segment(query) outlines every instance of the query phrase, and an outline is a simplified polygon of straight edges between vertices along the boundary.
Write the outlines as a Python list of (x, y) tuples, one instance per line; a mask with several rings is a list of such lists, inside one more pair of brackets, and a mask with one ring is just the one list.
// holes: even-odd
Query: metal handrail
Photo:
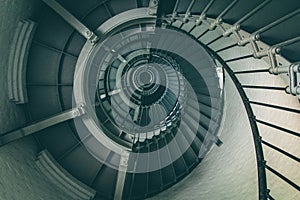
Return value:
[[(296, 132), (280, 126), (257, 119), (253, 112), (252, 104), (269, 107), (275, 109), (287, 112), (299, 113), (300, 112), (296, 109), (264, 103), (257, 102), (249, 100), (249, 99), (244, 89), (248, 88), (249, 89), (272, 90), (276, 90), (285, 91), (285, 87), (264, 86), (252, 85), (243, 85), (239, 80), (236, 75), (244, 73), (256, 73), (267, 72), (267, 69), (257, 70), (247, 70), (243, 71), (235, 72), (227, 65), (227, 62), (246, 59), (254, 57), (252, 55), (248, 55), (230, 59), (225, 61), (215, 52), (206, 46), (204, 47), (213, 54), (218, 59), (233, 82), (242, 100), (247, 113), (253, 137), (256, 155), (257, 167), (258, 174), (259, 196), (259, 200), (275, 199), (269, 194), (271, 189), (268, 189), (266, 171), (269, 171), (287, 183), (292, 187), (299, 191), (300, 191), (300, 187), (295, 183), (285, 176), (268, 165), (266, 164), (267, 162), (264, 158), (264, 152), (262, 146), (265, 145), (281, 153), (287, 157), (292, 159), (300, 163), (300, 159), (296, 156), (285, 151), (280, 148), (265, 141), (261, 137), (258, 128), (258, 124), (263, 124), (268, 126), (279, 130), (292, 135), (300, 137), (300, 134)], [(229, 49), (236, 46), (235, 44), (223, 49)]]
[[(240, 96), (243, 101), (244, 106), (246, 110), (251, 128), (254, 141), (256, 156), (258, 174), (259, 196), (259, 200), (265, 200), (269, 199), (271, 200), (275, 199), (269, 194), (271, 189), (268, 189), (266, 172), (267, 170), (271, 172), (297, 190), (300, 191), (300, 186), (295, 183), (285, 176), (265, 163), (267, 162), (264, 158), (264, 152), (262, 146), (265, 145), (273, 149), (291, 159), (297, 161), (295, 162), (300, 162), (300, 158), (292, 154), (287, 152), (280, 148), (263, 140), (260, 135), (258, 128), (258, 124), (262, 124), (281, 131), (294, 136), (300, 137), (299, 133), (277, 125), (257, 119), (253, 112), (252, 105), (258, 105), (267, 107), (279, 110), (283, 112), (289, 112), (299, 114), (300, 111), (296, 109), (280, 106), (266, 103), (258, 102), (249, 100), (249, 99), (244, 89), (247, 88), (253, 89), (270, 90), (280, 90), (285, 91), (284, 87), (263, 86), (249, 85), (242, 85), (236, 75), (243, 73), (255, 73), (268, 72), (264, 69), (262, 70), (242, 71), (238, 72), (234, 72), (220, 56), (215, 52), (209, 48), (210, 47), (205, 46), (206, 49), (211, 52), (212, 55), (216, 57), (223, 66), (225, 70), (228, 74), (237, 89)], [(241, 59), (247, 59), (248, 56), (238, 58)]]
[(256, 121), (254, 113), (247, 95), (238, 79), (232, 69), (227, 65), (225, 61), (219, 57), (216, 53), (211, 50), (210, 50), (214, 56), (218, 58), (218, 59), (221, 63), (226, 71), (233, 82), (242, 100), (247, 113), (252, 133), (255, 149), (257, 165), (258, 180), (259, 194), (259, 200), (267, 200), (269, 197), (269, 191), (267, 187), (266, 168), (266, 162), (264, 158), (263, 148), (262, 147), (261, 138)]
[(267, 72), (267, 69), (235, 72), (227, 65), (227, 61), (231, 62), (233, 60), (240, 60), (249, 58), (252, 55), (235, 58), (225, 61), (214, 51), (207, 46), (203, 45), (212, 55), (216, 57), (223, 66), (225, 70), (228, 74), (230, 78), (233, 82), (242, 100), (247, 113), (253, 137), (256, 155), (258, 177), (259, 195), (259, 200), (272, 200), (275, 198), (270, 195), (270, 189), (268, 188), (267, 181), (266, 171), (269, 171), (287, 183), (292, 187), (299, 191), (300, 191), (300, 186), (282, 174), (266, 164), (267, 162), (264, 158), (264, 152), (262, 146), (265, 145), (281, 153), (287, 157), (296, 161), (296, 162), (300, 162), (300, 158), (292, 154), (287, 152), (276, 146), (271, 144), (266, 141), (262, 140), (258, 127), (258, 124), (262, 124), (281, 131), (294, 136), (300, 137), (299, 133), (277, 125), (257, 119), (253, 112), (252, 105), (258, 105), (268, 107), (279, 110), (285, 112), (299, 113), (299, 110), (281, 106), (258, 102), (250, 101), (244, 89), (248, 88), (249, 89), (272, 90), (276, 90), (285, 91), (284, 87), (265, 86), (249, 85), (242, 85), (242, 84), (237, 77), (238, 74), (245, 73), (256, 73)]
[[(266, 86), (260, 85), (243, 85), (239, 80), (237, 76), (240, 74), (268, 73), (270, 71), (267, 69), (249, 70), (245, 69), (240, 71), (233, 71), (226, 63), (246, 59), (253, 58), (257, 58), (252, 54), (246, 55), (234, 58), (223, 60), (218, 54), (219, 52), (227, 50), (234, 47), (238, 47), (238, 43), (233, 44), (215, 51), (214, 51), (207, 46), (211, 44), (222, 38), (223, 34), (205, 44), (201, 43), (203, 47), (207, 49), (212, 55), (218, 59), (233, 82), (242, 100), (247, 113), (252, 133), (254, 144), (256, 156), (258, 179), (259, 200), (275, 199), (270, 195), (270, 190), (268, 189), (266, 172), (267, 170), (275, 175), (287, 183), (292, 187), (299, 191), (300, 191), (300, 187), (295, 183), (268, 165), (266, 163), (264, 156), (263, 145), (267, 146), (287, 157), (297, 162), (299, 162), (300, 159), (296, 156), (278, 147), (263, 140), (260, 134), (258, 127), (259, 123), (281, 131), (294, 136), (300, 136), (300, 134), (294, 131), (279, 126), (275, 124), (270, 123), (257, 119), (253, 111), (252, 105), (256, 105), (263, 106), (275, 109), (286, 112), (298, 113), (300, 112), (296, 109), (275, 105), (268, 103), (257, 102), (249, 100), (249, 99), (245, 90), (246, 89), (282, 91), (286, 91), (285, 87)], [(195, 38), (194, 39), (199, 41), (199, 39), (213, 29), (208, 28), (197, 37), (191, 36)], [(186, 23), (187, 20), (180, 20), (182, 16), (178, 16), (178, 18), (182, 23)], [(199, 25), (196, 21), (192, 30)], [(173, 19), (171, 25), (175, 22), (173, 14)], [(192, 31), (185, 31), (189, 33)], [(182, 24), (179, 29), (184, 25)], [(193, 21), (192, 19), (189, 21)]]

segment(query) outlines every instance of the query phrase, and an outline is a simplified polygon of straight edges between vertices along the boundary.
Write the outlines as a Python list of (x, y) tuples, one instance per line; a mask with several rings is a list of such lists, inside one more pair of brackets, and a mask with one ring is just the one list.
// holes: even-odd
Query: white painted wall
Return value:
[[(179, 199), (220, 200), (251, 200), (258, 199), (257, 195), (258, 191), (255, 158), (253, 142), (246, 113), (241, 100), (231, 80), (227, 77), (225, 81), (226, 100), (225, 125), (221, 132), (221, 139), (224, 144), (220, 148), (215, 147), (211, 152), (191, 174), (191, 175), (181, 182), (168, 190), (151, 199), (171, 199), (175, 200)], [(300, 165), (295, 161), (263, 145), (266, 163), (287, 177), (300, 186)], [(300, 115), (258, 106), (254, 105), (253, 110), (257, 118), (295, 131), (300, 133)], [(268, 142), (275, 145), (300, 158), (300, 138), (289, 135), (278, 130), (267, 127), (263, 125), (259, 125), (259, 130), (263, 139)], [(293, 108), (300, 110), (300, 105), (297, 98), (286, 94), (282, 91), (268, 91), (245, 89), (249, 99)], [(276, 199), (281, 199), (296, 200), (300, 199), (300, 193), (282, 180), (268, 171), (267, 176), (268, 185), (271, 190), (271, 195)], [(238, 75), (239, 81), (245, 85), (259, 85), (285, 87), (287, 84), (281, 77), (262, 73), (260, 74), (252, 74)], [(235, 71), (261, 69), (269, 69), (269, 64), (262, 59), (248, 58), (250, 59), (232, 62), (228, 65)], [(249, 46), (244, 47), (238, 47), (221, 52), (220, 55), (224, 60), (251, 54)], [(215, 50), (220, 49), (233, 43), (235, 39), (233, 36), (228, 38), (224, 38), (214, 43), (210, 47)], [(201, 39), (205, 44), (217, 36), (207, 34)]]
[[(220, 137), (224, 144), (219, 148), (215, 147), (199, 166), (184, 180), (175, 186), (151, 199), (184, 199), (223, 200), (257, 199), (257, 183), (255, 158), (252, 138), (245, 111), (235, 89), (230, 81), (226, 78), (226, 103), (227, 111), (225, 115), (225, 126)], [(11, 200), (26, 199), (30, 200), (41, 199), (49, 200), (70, 199), (61, 192), (56, 186), (51, 184), (36, 168), (34, 161), (37, 150), (36, 145), (32, 136), (0, 148), (0, 200)], [(6, 78), (8, 55), (8, 51), (18, 20), (30, 17), (30, 14), (39, 8), (40, 0), (0, 0), (0, 118), (0, 134), (25, 123), (25, 117), (20, 108), (7, 100)], [(299, 164), (266, 147), (265, 154), (269, 164), (290, 178), (300, 185), (300, 177)], [(266, 140), (283, 148), (293, 154), (300, 156), (300, 142), (299, 138), (288, 136), (279, 131), (260, 126), (262, 137)], [(268, 109), (255, 106), (254, 109), (257, 116), (261, 119), (287, 126), (293, 124), (293, 130), (300, 132), (299, 116), (294, 114), (282, 115), (282, 113), (272, 111)], [(299, 104), (296, 98), (277, 92), (262, 93), (261, 91), (253, 91), (247, 90), (252, 99), (270, 102), (295, 108), (299, 108)], [(272, 195), (277, 199), (300, 199), (300, 194), (278, 178), (270, 175), (269, 181)], [(242, 81), (251, 84), (259, 84), (286, 85), (279, 77), (271, 76), (252, 76), (240, 75)], [(250, 60), (246, 62), (235, 62), (230, 65), (234, 70), (249, 68), (253, 69), (267, 67), (266, 63), (261, 60)], [(247, 53), (247, 50), (236, 49), (232, 52), (223, 52), (222, 57), (232, 58), (241, 53)], [(217, 49), (231, 41), (229, 38), (214, 44), (212, 48)]]
[[(68, 200), (71, 198), (66, 195), (55, 185), (50, 183), (48, 179), (40, 172), (36, 166), (35, 161), (36, 155), (38, 151), (36, 143), (33, 137), (26, 137), (26, 138), (4, 146), (0, 148), (0, 200)], [(25, 116), (20, 106), (18, 106), (8, 101), (7, 82), (7, 67), (9, 54), (10, 44), (13, 38), (14, 32), (15, 29), (19, 20), (30, 18), (33, 13), (39, 10), (41, 4), (41, 0), (0, 0), (0, 134), (2, 134), (25, 123)]]
[(220, 138), (223, 142), (222, 147), (214, 147), (208, 155), (192, 173), (186, 178), (175, 186), (151, 199), (167, 199), (180, 200), (184, 199), (205, 200), (215, 200), (226, 199), (230, 200), (241, 199), (257, 199), (257, 189), (255, 155), (250, 127), (247, 119), (245, 110), (243, 108), (243, 104), (240, 98), (236, 98), (232, 99), (233, 96), (238, 96), (238, 94), (234, 87), (233, 83), (226, 78), (225, 91), (225, 96), (226, 108), (224, 125)]
[(0, 134), (4, 133), (25, 123), (25, 117), (23, 112), (20, 106), (18, 106), (13, 103), (9, 102), (8, 98), (7, 83), (7, 74), (10, 45), (13, 39), (15, 29), (16, 29), (19, 20), (26, 19), (30, 17), (31, 13), (35, 12), (39, 7), (39, 0), (0, 0)]

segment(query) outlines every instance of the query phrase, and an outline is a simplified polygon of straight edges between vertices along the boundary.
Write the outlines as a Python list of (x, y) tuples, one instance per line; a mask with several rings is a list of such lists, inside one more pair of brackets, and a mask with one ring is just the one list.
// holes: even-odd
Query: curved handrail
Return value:
[(228, 74), (233, 82), (242, 100), (247, 113), (250, 125), (252, 132), (256, 155), (257, 165), (258, 178), (259, 194), (259, 200), (267, 200), (269, 196), (269, 191), (267, 188), (266, 170), (265, 165), (266, 161), (264, 159), (264, 155), (261, 141), (261, 137), (258, 128), (252, 108), (249, 99), (237, 77), (235, 75), (231, 68), (215, 53), (211, 50), (210, 50), (214, 56), (218, 57), (225, 70)]
[[(247, 94), (244, 89), (247, 88), (264, 90), (269, 91), (286, 91), (285, 87), (262, 86), (258, 85), (243, 85), (237, 77), (236, 75), (239, 74), (263, 73), (268, 72), (272, 73), (271, 69), (275, 66), (276, 67), (279, 62), (285, 66), (291, 63), (282, 56), (276, 56), (277, 52), (273, 52), (271, 47), (261, 41), (256, 40), (250, 37), (250, 34), (242, 30), (237, 26), (218, 21), (218, 19), (208, 18), (204, 15), (193, 15), (190, 13), (182, 14), (178, 14), (176, 9), (171, 13), (167, 14), (160, 18), (163, 22), (162, 24), (173, 26), (185, 32), (201, 43), (201, 38), (210, 31), (216, 30), (211, 25), (218, 26), (224, 32), (208, 43), (202, 45), (218, 59), (233, 82), (242, 100), (247, 113), (253, 137), (256, 154), (256, 158), (258, 177), (259, 200), (274, 199), (270, 194), (267, 183), (267, 176), (266, 172), (267, 170), (281, 179), (295, 189), (300, 191), (300, 186), (282, 174), (266, 164), (264, 156), (263, 144), (276, 151), (295, 161), (300, 162), (300, 158), (282, 149), (263, 140), (258, 129), (258, 125), (262, 124), (269, 127), (285, 132), (285, 133), (299, 137), (300, 134), (290, 129), (281, 127), (281, 126), (257, 119), (253, 111), (252, 105), (258, 105), (275, 109), (296, 113), (300, 113), (300, 111), (292, 108), (275, 105), (269, 103), (257, 102), (249, 99)], [(259, 59), (263, 57), (270, 59), (270, 69), (261, 69), (254, 70), (244, 69), (240, 71), (234, 72), (226, 63), (249, 58)], [(228, 60), (224, 60), (217, 54), (223, 51), (236, 47), (241, 46), (240, 41), (243, 37), (247, 38), (251, 43), (253, 54), (246, 55)], [(214, 51), (207, 46), (226, 36), (227, 38), (229, 32), (236, 37), (236, 43), (233, 44)], [(202, 23), (207, 26), (205, 31), (198, 36), (191, 35), (191, 33), (196, 27), (201, 25)], [(256, 12), (266, 4), (262, 4), (248, 14), (247, 17), (253, 16)], [(185, 23), (193, 22), (189, 31), (182, 29)], [(292, 42), (286, 43), (289, 45), (297, 40), (298, 42), (298, 37), (290, 41)], [(270, 25), (274, 26), (277, 24), (278, 20)], [(256, 49), (257, 45), (261, 46), (261, 49)], [(267, 51), (262, 51), (262, 49), (267, 49)]]
[[(252, 133), (253, 137), (254, 144), (256, 156), (257, 165), (258, 181), (259, 196), (259, 200), (265, 200), (270, 199), (269, 191), (270, 191), (267, 186), (266, 169), (266, 162), (264, 158), (264, 155), (262, 145), (262, 140), (259, 131), (256, 119), (249, 99), (245, 91), (244, 90), (243, 86), (238, 79), (233, 71), (221, 57), (214, 51), (206, 45), (202, 43), (193, 36), (191, 35), (189, 36), (196, 40), (197, 40), (201, 46), (205, 49), (217, 60), (218, 60), (233, 82), (242, 100), (247, 113)], [(178, 29), (178, 31), (182, 31), (184, 30)]]
[[(217, 52), (239, 45), (245, 44), (249, 42), (256, 47), (258, 38), (254, 37), (248, 37), (244, 40), (240, 41), (236, 44), (226, 47), (222, 48), (215, 52), (207, 47), (206, 47), (224, 36), (226, 36), (224, 32), (223, 35), (221, 35), (209, 42), (204, 45), (219, 61), (223, 66), (230, 78), (233, 82), (242, 100), (247, 113), (254, 141), (255, 150), (256, 154), (256, 159), (258, 175), (259, 199), (262, 200), (269, 199), (273, 199), (269, 193), (268, 187), (267, 185), (266, 170), (268, 170), (288, 183), (293, 187), (299, 190), (299, 186), (295, 184), (291, 181), (282, 175), (274, 169), (268, 166), (264, 158), (264, 152), (262, 146), (263, 144), (268, 146), (274, 149), (299, 162), (299, 158), (269, 143), (262, 140), (258, 127), (258, 124), (263, 124), (283, 131), (294, 135), (299, 136), (299, 134), (292, 131), (264, 121), (256, 119), (252, 108), (252, 104), (272, 107), (278, 109), (292, 110), (292, 109), (284, 107), (256, 102), (249, 100), (244, 88), (251, 88), (269, 90), (285, 90), (285, 88), (277, 87), (258, 86), (252, 85), (242, 85), (238, 78), (236, 76), (237, 72), (234, 72), (227, 64), (227, 62), (234, 61), (251, 57), (258, 58), (269, 56), (275, 56), (275, 54), (279, 52), (268, 51), (273, 49), (269, 49), (266, 51), (260, 51), (260, 49), (254, 49), (254, 55), (248, 55), (237, 58), (230, 59), (225, 61), (218, 56)], [(233, 4), (229, 4), (227, 8), (213, 21), (204, 21), (210, 26), (206, 31), (199, 36), (199, 38), (206, 34), (207, 32), (211, 31), (218, 25), (222, 22), (221, 18), (223, 14), (227, 12), (231, 8)], [(242, 71), (238, 72), (239, 74), (244, 73), (251, 73), (268, 72), (264, 69), (262, 70)], [(240, 35), (236, 32), (241, 28), (236, 25), (238, 25), (236, 22), (235, 26), (230, 29), (231, 33), (234, 33)], [(203, 13), (196, 22), (194, 27), (198, 26), (202, 20), (202, 23), (204, 20), (205, 16)], [(172, 16), (172, 20), (175, 20), (175, 15), (177, 16), (176, 10), (179, 2), (179, 0), (177, 0), (173, 15)], [(190, 15), (190, 10), (188, 10), (184, 16), (183, 21), (188, 21), (187, 19)], [(268, 26), (274, 26), (283, 20), (280, 19)], [(255, 13), (253, 9), (247, 16), (247, 17)], [(207, 10), (210, 4), (210, 2), (207, 6)], [(193, 6), (191, 3), (189, 9)]]

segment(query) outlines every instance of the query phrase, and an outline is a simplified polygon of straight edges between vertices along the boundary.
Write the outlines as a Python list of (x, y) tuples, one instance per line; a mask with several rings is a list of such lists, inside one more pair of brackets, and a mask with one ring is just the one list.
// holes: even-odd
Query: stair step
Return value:
[(179, 148), (177, 144), (177, 141), (169, 134), (167, 134), (166, 137), (166, 139), (169, 143), (167, 147), (168, 147), (170, 154), (172, 160), (174, 161), (173, 164), (176, 176), (176, 177), (180, 177), (185, 174), (187, 173), (188, 169), (184, 160), (182, 157), (180, 157), (176, 159), (175, 155), (181, 155), (180, 149)]
[(186, 139), (190, 144), (191, 142), (191, 146), (196, 155), (198, 155), (200, 147), (201, 147), (202, 143), (198, 137), (196, 136), (197, 132), (197, 130), (192, 131), (187, 123), (182, 120), (179, 128), (180, 130), (186, 138)]
[[(212, 126), (212, 125), (216, 126), (220, 124), (219, 123), (208, 117), (202, 114), (200, 114), (199, 121), (200, 122), (207, 125)], [(198, 110), (194, 110), (194, 112), (190, 110), (188, 109), (190, 108), (186, 108), (185, 111), (186, 114), (190, 115), (193, 120), (196, 121), (197, 116), (198, 117), (195, 112), (196, 111)]]
[[(76, 149), (75, 149), (68, 155), (59, 161), (59, 163), (75, 177), (79, 180), (88, 185), (94, 177), (95, 174), (102, 164), (91, 155), (86, 149), (83, 145), (78, 145)], [(78, 159), (80, 159), (81, 163), (78, 163)], [(85, 163), (89, 163), (89, 165), (85, 165)]]
[(216, 108), (211, 107), (201, 103), (201, 102), (196, 101), (192, 99), (187, 99), (187, 105), (197, 109), (199, 106), (200, 112), (204, 112), (206, 115), (210, 115), (213, 118), (220, 116), (220, 115), (222, 111), (223, 110), (220, 110)]
[[(172, 165), (169, 165), (161, 169), (162, 174), (163, 184), (166, 188), (169, 185), (173, 184), (176, 180), (176, 177), (174, 169)], [(159, 140), (158, 144), (159, 146), (159, 148), (161, 148), (167, 144), (165, 140)], [(168, 156), (164, 156), (164, 159), (166, 160), (161, 160), (162, 163), (163, 161), (168, 163), (172, 163), (171, 160), (172, 159)], [(161, 158), (162, 158), (161, 154), (160, 157)]]
[(147, 195), (147, 184), (144, 183), (147, 182), (148, 173), (137, 173), (135, 174), (134, 175), (134, 182), (132, 183), (131, 196), (138, 197), (142, 197), (143, 199), (146, 193)]
[(174, 137), (177, 143), (178, 147), (180, 150), (183, 158), (188, 169), (196, 163), (194, 162), (198, 162), (198, 158), (196, 153), (195, 153), (190, 145), (184, 136), (180, 129), (179, 130), (178, 128), (177, 133), (173, 133), (173, 137)]

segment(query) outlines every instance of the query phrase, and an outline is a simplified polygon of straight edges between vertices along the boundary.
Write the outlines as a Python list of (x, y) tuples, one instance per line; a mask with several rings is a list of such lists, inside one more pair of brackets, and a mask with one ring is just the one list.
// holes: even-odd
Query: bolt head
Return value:
[(77, 110), (75, 111), (73, 111), (73, 116), (76, 117), (80, 115), (79, 111)]

